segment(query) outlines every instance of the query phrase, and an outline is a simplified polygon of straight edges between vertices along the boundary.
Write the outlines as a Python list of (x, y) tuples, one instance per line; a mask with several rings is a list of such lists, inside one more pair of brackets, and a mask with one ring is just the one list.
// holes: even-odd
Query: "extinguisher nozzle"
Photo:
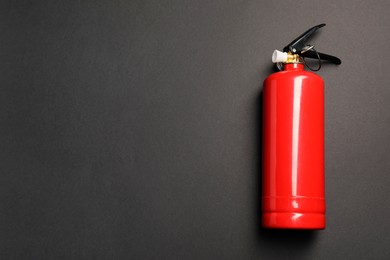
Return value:
[(288, 54), (285, 52), (283, 52), (276, 50), (275, 49), (272, 55), (272, 61), (273, 63), (286, 62), (288, 58)]

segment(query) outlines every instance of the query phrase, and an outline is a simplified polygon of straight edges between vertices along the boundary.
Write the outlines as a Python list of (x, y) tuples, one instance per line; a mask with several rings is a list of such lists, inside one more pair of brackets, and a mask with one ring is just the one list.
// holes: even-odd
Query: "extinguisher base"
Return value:
[(263, 213), (262, 220), (262, 225), (264, 228), (287, 229), (307, 229), (316, 230), (316, 229), (320, 230), (325, 228), (325, 215), (318, 213), (303, 213), (281, 212), (267, 212)]

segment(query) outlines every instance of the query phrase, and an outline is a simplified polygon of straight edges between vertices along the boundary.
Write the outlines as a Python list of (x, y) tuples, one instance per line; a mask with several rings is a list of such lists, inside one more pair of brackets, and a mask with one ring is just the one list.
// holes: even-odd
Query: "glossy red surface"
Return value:
[(263, 100), (263, 188), (262, 206), (263, 210), (262, 223), (263, 227), (270, 228), (317, 229), (325, 228), (324, 170), (324, 84), (322, 78), (316, 74), (304, 70), (303, 64), (286, 64), (283, 71), (272, 74), (264, 81)]

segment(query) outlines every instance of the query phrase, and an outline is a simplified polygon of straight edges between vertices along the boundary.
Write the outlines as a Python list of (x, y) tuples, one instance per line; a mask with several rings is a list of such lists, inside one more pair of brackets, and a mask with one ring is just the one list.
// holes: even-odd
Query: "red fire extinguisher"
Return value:
[[(306, 44), (306, 40), (318, 29), (326, 25), (321, 24), (311, 28), (286, 46), (282, 52), (275, 50), (272, 56), (272, 60), (282, 71), (274, 73), (265, 79), (263, 91), (263, 138), (262, 219), (262, 225), (266, 228), (309, 229), (325, 229), (324, 158), (324, 81), (319, 75), (304, 70), (305, 65), (313, 71), (318, 71), (321, 66), (321, 60), (341, 65), (341, 60), (336, 57), (318, 52), (311, 46)], [(305, 58), (313, 58), (318, 59), (319, 65), (317, 69), (313, 70), (305, 63)]]

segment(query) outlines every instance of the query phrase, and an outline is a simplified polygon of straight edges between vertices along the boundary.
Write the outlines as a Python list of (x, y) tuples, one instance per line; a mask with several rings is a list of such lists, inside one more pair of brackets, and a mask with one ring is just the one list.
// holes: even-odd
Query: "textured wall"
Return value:
[[(0, 259), (390, 259), (390, 227), (390, 73), (386, 72), (390, 62), (386, 52), (390, 47), (390, 1), (186, 1), (1, 1), (0, 9)], [(327, 24), (312, 41), (320, 51), (338, 56), (344, 61), (341, 66), (326, 65), (319, 73), (326, 83), (326, 164), (327, 230), (318, 232), (273, 232), (260, 229), (261, 101), (262, 82), (272, 71), (270, 57), (274, 48), (281, 48), (309, 27), (323, 22)]]

